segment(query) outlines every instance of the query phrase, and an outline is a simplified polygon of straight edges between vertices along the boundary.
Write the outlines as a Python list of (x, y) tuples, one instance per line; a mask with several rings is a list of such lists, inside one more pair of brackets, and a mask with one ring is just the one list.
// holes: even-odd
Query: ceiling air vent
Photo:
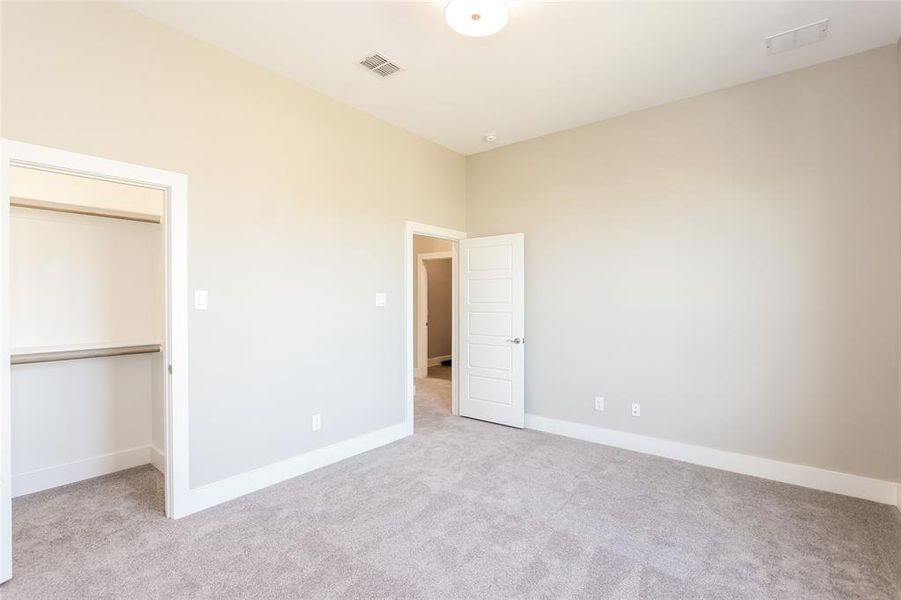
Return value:
[(765, 38), (767, 54), (772, 55), (796, 49), (803, 46), (823, 41), (827, 37), (829, 23), (829, 19), (825, 19)]
[(399, 66), (389, 60), (380, 54), (375, 53), (360, 60), (359, 64), (371, 72), (383, 78), (402, 70)]

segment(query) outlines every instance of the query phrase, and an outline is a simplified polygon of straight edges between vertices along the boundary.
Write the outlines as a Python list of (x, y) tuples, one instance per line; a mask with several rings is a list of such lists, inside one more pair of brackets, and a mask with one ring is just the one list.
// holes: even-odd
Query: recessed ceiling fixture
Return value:
[(357, 63), (371, 72), (383, 78), (403, 70), (397, 65), (377, 52), (363, 58)]
[(454, 31), (467, 36), (476, 37), (483, 37), (492, 35), (500, 31), (508, 24), (510, 12), (505, 0), (450, 0), (445, 7), (444, 15), (447, 23)]
[(765, 38), (767, 54), (771, 55), (792, 50), (807, 45), (822, 41), (827, 37), (829, 23), (829, 19), (822, 20), (806, 25)]

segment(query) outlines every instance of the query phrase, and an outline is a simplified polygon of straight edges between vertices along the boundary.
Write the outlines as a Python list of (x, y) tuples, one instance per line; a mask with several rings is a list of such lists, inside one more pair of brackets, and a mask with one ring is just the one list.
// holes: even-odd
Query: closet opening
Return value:
[(187, 461), (187, 362), (186, 179), (183, 175), (36, 146), (3, 140), (0, 167), (3, 203), (0, 221), (0, 273), (2, 277), (0, 349), (0, 561), (0, 582), (11, 577), (18, 544), (27, 548), (29, 536), (42, 535), (43, 528), (15, 527), (17, 510), (23, 516), (34, 503), (51, 502), (60, 506), (60, 519), (77, 523), (105, 524), (100, 515), (114, 513), (123, 518), (145, 518), (154, 514), (176, 518), (190, 513)]
[(166, 197), (161, 190), (15, 166), (9, 170), (9, 247), (11, 450), (12, 495), (13, 499), (147, 464), (157, 471), (140, 475), (148, 494), (140, 498), (155, 512), (165, 513), (165, 498), (151, 491), (164, 489), (165, 449), (164, 391), (167, 376), (162, 354), (164, 336), (163, 235), (161, 224)]

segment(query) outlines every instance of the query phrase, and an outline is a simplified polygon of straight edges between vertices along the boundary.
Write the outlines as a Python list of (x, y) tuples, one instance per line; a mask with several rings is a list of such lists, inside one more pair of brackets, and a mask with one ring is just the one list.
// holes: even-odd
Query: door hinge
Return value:
[(170, 363), (170, 365), (168, 365), (168, 373), (171, 375), (173, 372), (173, 367)]

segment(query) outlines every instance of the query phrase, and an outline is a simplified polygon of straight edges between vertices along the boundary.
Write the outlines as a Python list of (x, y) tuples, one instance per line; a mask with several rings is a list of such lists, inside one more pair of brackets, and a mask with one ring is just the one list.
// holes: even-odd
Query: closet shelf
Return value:
[(14, 197), (10, 199), (10, 207), (34, 209), (90, 216), (157, 224), (161, 224), (161, 217), (156, 215), (104, 208), (80, 206), (72, 204), (56, 203), (37, 199)]
[(161, 343), (128, 345), (120, 344), (98, 345), (75, 347), (61, 347), (35, 348), (18, 350), (12, 350), (10, 364), (15, 365), (60, 361), (151, 353), (161, 352)]

